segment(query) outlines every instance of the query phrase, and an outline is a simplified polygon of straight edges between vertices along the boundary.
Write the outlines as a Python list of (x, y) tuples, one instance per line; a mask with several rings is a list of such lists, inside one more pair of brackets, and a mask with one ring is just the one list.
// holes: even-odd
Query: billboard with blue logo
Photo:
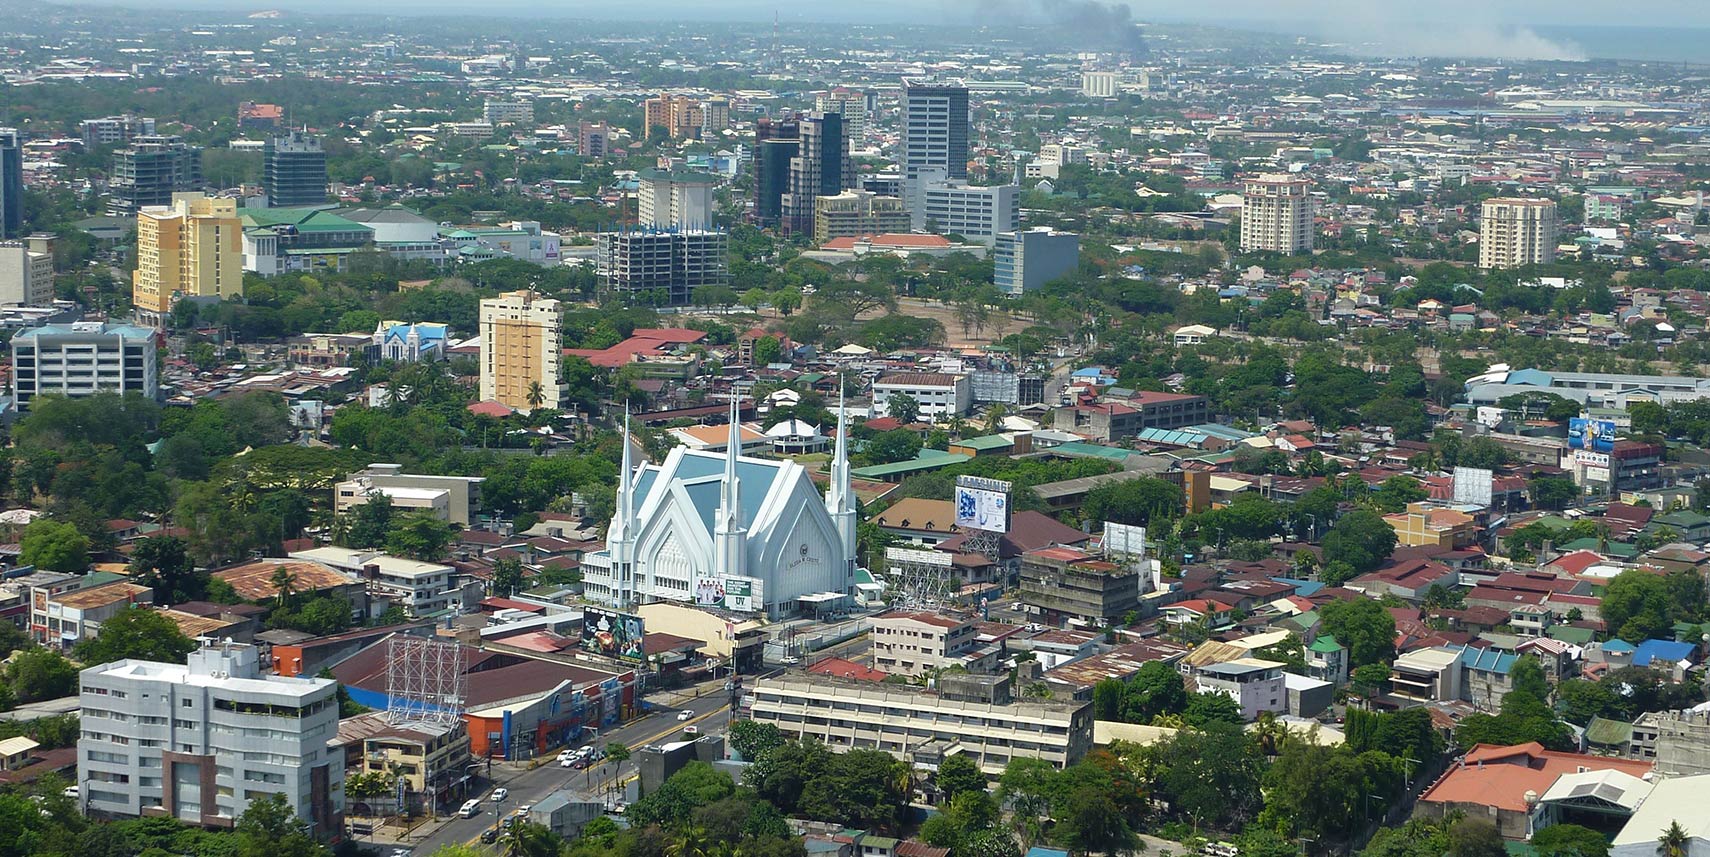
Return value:
[(1616, 423), (1612, 420), (1600, 419), (1574, 418), (1569, 420), (1568, 444), (1570, 448), (1606, 453), (1611, 452), (1616, 438)]

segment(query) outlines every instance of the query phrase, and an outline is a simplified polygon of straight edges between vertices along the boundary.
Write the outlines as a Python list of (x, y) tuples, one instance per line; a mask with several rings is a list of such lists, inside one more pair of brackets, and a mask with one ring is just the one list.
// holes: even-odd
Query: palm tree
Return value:
[(285, 566), (279, 566), (273, 573), (270, 580), (271, 584), (276, 590), (279, 605), (282, 607), (287, 605), (291, 597), (295, 593), (296, 575)]
[(537, 380), (529, 382), (526, 394), (526, 399), (531, 409), (538, 409), (542, 407), (545, 401), (545, 393), (543, 385)]
[(704, 828), (693, 827), (680, 834), (676, 840), (666, 847), (665, 851), (666, 857), (709, 857), (709, 851), (711, 843), (710, 838)]
[(994, 434), (1002, 430), (1004, 418), (1007, 414), (1007, 410), (1002, 403), (993, 403), (988, 408), (985, 415), (987, 431)]
[(1658, 838), (1658, 845), (1656, 851), (1659, 857), (1685, 857), (1689, 844), (1690, 837), (1684, 830), (1677, 821), (1671, 821), (1670, 825)]

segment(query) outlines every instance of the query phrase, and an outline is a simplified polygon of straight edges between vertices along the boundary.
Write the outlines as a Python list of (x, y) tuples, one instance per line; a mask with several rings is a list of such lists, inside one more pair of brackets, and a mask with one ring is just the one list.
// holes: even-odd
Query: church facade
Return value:
[(590, 600), (623, 608), (634, 604), (674, 601), (784, 617), (843, 602), (855, 589), (856, 541), (856, 500), (850, 489), (846, 423), (840, 416), (829, 488), (822, 498), (805, 468), (795, 462), (742, 456), (733, 402), (730, 441), (723, 452), (700, 452), (677, 446), (659, 465), (632, 466), (630, 444), (625, 442), (614, 517), (608, 529), (606, 549), (583, 557), (584, 593)]

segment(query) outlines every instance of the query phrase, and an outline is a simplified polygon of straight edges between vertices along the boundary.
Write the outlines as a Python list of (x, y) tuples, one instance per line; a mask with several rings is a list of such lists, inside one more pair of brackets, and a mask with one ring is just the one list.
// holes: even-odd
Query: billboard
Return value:
[(640, 662), (645, 660), (643, 620), (638, 616), (591, 607), (584, 608), (581, 647), (584, 651), (605, 656)]
[(720, 578), (702, 577), (697, 579), (695, 590), (695, 603), (699, 606), (722, 606), (725, 599), (725, 584)]
[(724, 580), (724, 606), (728, 609), (740, 612), (757, 612), (764, 609), (764, 584), (762, 580), (749, 577), (731, 577)]
[(1103, 547), (1106, 554), (1132, 557), (1136, 559), (1145, 559), (1145, 549), (1146, 528), (1105, 521), (1103, 532)]
[(955, 493), (955, 525), (966, 530), (977, 530), (1000, 533), (1008, 532), (1011, 484), (1003, 481), (964, 476), (958, 477)]
[(895, 547), (886, 547), (886, 558), (889, 563), (907, 562), (923, 565), (948, 567), (952, 565), (953, 557), (950, 553), (942, 551)]
[(1489, 507), (1493, 501), (1493, 472), (1488, 469), (1465, 467), (1455, 467), (1453, 474), (1452, 498), (1457, 503), (1474, 504)]
[(1613, 420), (1601, 419), (1574, 418), (1569, 420), (1568, 444), (1570, 448), (1588, 450), (1605, 453), (1612, 452), (1616, 434), (1616, 425)]

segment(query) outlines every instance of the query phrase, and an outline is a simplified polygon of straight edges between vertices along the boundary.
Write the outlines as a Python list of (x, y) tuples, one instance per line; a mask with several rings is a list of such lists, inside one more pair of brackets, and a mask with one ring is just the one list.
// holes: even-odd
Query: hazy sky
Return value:
[[(1110, 0), (752, 0), (485, 0), (477, 6), (486, 15), (634, 20), (770, 20), (776, 11), (784, 22), (979, 24), (1052, 24), (1088, 34), (1089, 47), (1107, 36), (1121, 20), (1206, 23), (1232, 27), (1305, 34), (1350, 46), (1353, 50), (1384, 55), (1470, 56), (1521, 59), (1573, 59), (1606, 55), (1597, 43), (1583, 45), (1538, 32), (1563, 25), (1615, 25), (1674, 29), (1710, 26), (1710, 0), (1667, 0), (1643, 3), (1596, 0), (1370, 0)], [(121, 5), (201, 9), (255, 10), (273, 8), (298, 11), (367, 14), (464, 14), (472, 7), (466, 0), (107, 0)], [(1650, 36), (1622, 47), (1624, 57), (1640, 58), (1650, 48)], [(1665, 30), (1655, 38), (1674, 37)]]

